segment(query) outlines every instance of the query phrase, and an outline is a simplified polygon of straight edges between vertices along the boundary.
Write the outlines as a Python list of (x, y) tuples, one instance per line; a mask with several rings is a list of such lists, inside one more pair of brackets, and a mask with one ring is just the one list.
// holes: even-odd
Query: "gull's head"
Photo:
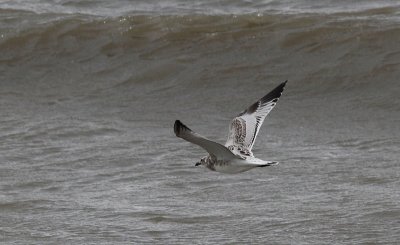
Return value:
[(207, 156), (206, 156), (202, 158), (201, 157), (200, 161), (195, 164), (195, 166), (198, 166), (206, 164), (206, 162)]

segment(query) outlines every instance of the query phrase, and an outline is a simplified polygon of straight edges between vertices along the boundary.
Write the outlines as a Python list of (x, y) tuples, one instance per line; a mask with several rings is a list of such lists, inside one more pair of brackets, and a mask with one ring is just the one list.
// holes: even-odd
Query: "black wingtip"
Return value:
[(261, 103), (265, 103), (275, 99), (275, 100), (279, 99), (283, 91), (285, 86), (288, 81), (287, 79), (286, 81), (282, 83), (275, 88), (261, 99)]
[(179, 136), (181, 132), (182, 129), (186, 130), (191, 131), (190, 129), (179, 120), (176, 120), (174, 124), (174, 131), (177, 137), (178, 136)]
[(266, 95), (257, 101), (248, 108), (239, 114), (238, 116), (241, 116), (246, 113), (253, 113), (259, 108), (260, 104), (262, 105), (267, 103), (271, 101), (275, 103), (277, 102), (281, 95), (288, 80), (287, 80), (279, 85)]
[(178, 120), (176, 120), (174, 124), (174, 131), (177, 136), (178, 136), (180, 132), (180, 127), (181, 129), (180, 125), (183, 124)]

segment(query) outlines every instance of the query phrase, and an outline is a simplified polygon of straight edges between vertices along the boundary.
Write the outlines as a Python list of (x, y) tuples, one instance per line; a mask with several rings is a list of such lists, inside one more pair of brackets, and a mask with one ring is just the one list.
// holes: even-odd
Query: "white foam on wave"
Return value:
[(196, 1), (170, 0), (156, 1), (158, 2), (139, 0), (133, 1), (108, 1), (100, 0), (88, 2), (83, 0), (73, 2), (65, 0), (57, 0), (53, 1), (43, 0), (10, 0), (0, 2), (0, 9), (9, 9), (25, 11), (31, 11), (40, 14), (48, 13), (57, 14), (78, 14), (111, 17), (140, 14), (156, 14), (160, 15), (171, 14), (205, 14), (209, 15), (232, 14), (268, 13), (291, 14), (321, 14), (354, 13), (377, 9), (388, 8), (396, 9), (400, 13), (400, 4), (398, 1), (386, 0), (378, 1), (366, 0), (354, 2), (342, 0), (338, 1), (325, 1), (322, 3), (318, 1), (302, 0), (293, 0), (283, 1), (271, 0), (257, 1), (259, 2), (237, 0), (233, 1), (221, 0), (217, 1), (205, 0)]

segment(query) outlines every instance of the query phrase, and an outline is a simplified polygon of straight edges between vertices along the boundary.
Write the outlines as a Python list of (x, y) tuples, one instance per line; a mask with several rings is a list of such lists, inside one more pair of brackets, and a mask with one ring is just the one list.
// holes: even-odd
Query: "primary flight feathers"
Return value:
[(224, 145), (218, 143), (210, 140), (203, 136), (194, 132), (178, 120), (175, 121), (174, 130), (176, 136), (199, 146), (206, 150), (210, 156), (205, 156), (199, 164), (206, 165), (209, 169), (222, 172), (229, 172), (229, 173), (245, 171), (254, 167), (261, 167), (276, 164), (276, 162), (265, 161), (255, 158), (252, 152), (252, 148), (263, 121), (268, 114), (275, 106), (282, 93), (287, 82), (286, 80), (266, 95), (254, 103), (232, 120), (229, 129), (228, 139)]

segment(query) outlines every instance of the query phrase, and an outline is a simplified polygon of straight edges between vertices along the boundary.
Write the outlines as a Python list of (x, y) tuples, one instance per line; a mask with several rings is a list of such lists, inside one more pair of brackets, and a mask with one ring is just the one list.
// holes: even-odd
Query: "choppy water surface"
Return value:
[[(345, 1), (327, 1), (324, 5), (309, 1), (199, 1), (191, 3), (173, 0), (150, 4), (146, 1), (1, 1), (0, 6), (0, 242), (6, 244), (334, 244), (397, 244), (400, 239), (400, 169), (399, 165), (400, 131), (400, 51), (399, 6), (397, 1), (359, 1), (356, 5)], [(262, 159), (280, 161), (277, 167), (258, 169), (236, 175), (225, 175), (194, 167), (194, 163), (205, 154), (201, 149), (175, 137), (172, 127), (175, 119), (180, 119), (195, 131), (223, 143), (227, 135), (229, 121), (244, 108), (286, 79), (290, 80), (281, 100), (265, 121), (254, 148), (254, 154)]]

